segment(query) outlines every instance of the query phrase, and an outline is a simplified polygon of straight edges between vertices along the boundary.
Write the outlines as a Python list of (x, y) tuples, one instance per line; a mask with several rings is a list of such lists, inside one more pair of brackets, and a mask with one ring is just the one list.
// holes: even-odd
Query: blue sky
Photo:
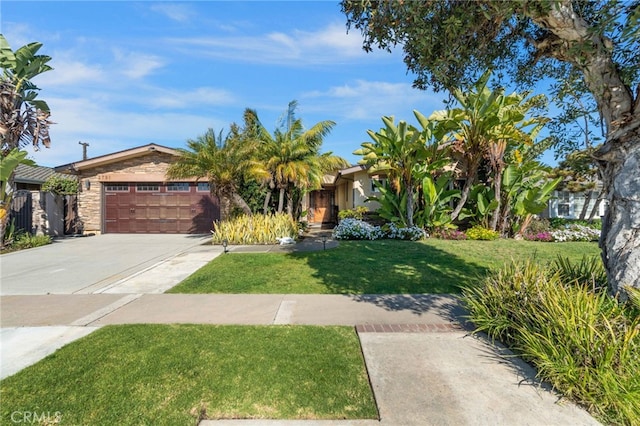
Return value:
[(273, 132), (291, 99), (299, 102), (297, 114), (308, 128), (322, 119), (338, 123), (323, 144), (323, 151), (331, 151), (354, 163), (359, 159), (351, 153), (368, 139), (367, 129), (378, 130), (381, 126), (380, 116), (389, 115), (414, 123), (413, 109), (428, 114), (442, 107), (446, 94), (421, 91), (411, 88), (413, 76), (407, 73), (401, 51), (365, 53), (361, 48), (362, 38), (358, 30), (346, 31), (345, 18), (337, 1), (168, 2), (4, 1), (0, 3), (1, 31), (14, 49), (33, 41), (43, 42), (41, 53), (51, 56), (54, 69), (33, 80), (41, 89), (40, 97), (49, 103), (55, 125), (51, 126), (52, 147), (30, 155), (39, 165), (54, 166), (80, 160), (83, 152), (78, 142), (89, 142), (88, 155), (92, 157), (154, 142), (171, 147), (182, 147), (187, 139), (203, 134), (209, 127), (228, 130), (231, 122), (241, 123), (243, 110), (248, 107), (255, 109), (266, 128)]

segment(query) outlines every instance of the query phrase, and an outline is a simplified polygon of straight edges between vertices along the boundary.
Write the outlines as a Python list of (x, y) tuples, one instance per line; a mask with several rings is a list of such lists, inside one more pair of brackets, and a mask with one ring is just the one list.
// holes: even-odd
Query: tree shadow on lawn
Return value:
[(329, 293), (350, 295), (355, 300), (376, 305), (391, 311), (408, 310), (418, 315), (434, 309), (442, 312), (447, 311), (457, 319), (462, 312), (456, 297), (451, 295), (460, 293), (462, 287), (472, 285), (488, 272), (490, 268), (465, 260), (458, 256), (421, 242), (390, 240), (376, 241), (351, 241), (341, 242), (337, 248), (318, 252), (297, 252), (289, 255), (304, 259), (314, 271), (312, 275), (322, 281)]

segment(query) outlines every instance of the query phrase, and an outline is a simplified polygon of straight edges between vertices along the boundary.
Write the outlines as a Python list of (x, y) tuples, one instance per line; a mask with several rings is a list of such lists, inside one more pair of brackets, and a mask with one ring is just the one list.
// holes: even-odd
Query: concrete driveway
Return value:
[(52, 245), (0, 255), (0, 295), (31, 295), (93, 293), (100, 292), (122, 280), (181, 253), (196, 249), (210, 240), (208, 236), (161, 234), (146, 235), (132, 234), (109, 234), (96, 236), (56, 240)]

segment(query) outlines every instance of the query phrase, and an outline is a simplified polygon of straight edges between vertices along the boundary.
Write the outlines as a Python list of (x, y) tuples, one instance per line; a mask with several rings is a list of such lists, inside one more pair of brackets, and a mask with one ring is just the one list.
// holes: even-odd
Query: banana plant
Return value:
[(423, 207), (419, 212), (419, 224), (426, 228), (431, 229), (445, 227), (451, 223), (451, 201), (460, 197), (460, 191), (455, 189), (448, 189), (451, 181), (451, 177), (448, 173), (435, 179), (430, 175), (425, 176), (422, 181), (422, 193)]
[(4, 247), (4, 243), (5, 231), (9, 217), (13, 190), (10, 186), (10, 182), (14, 179), (12, 177), (16, 168), (20, 164), (34, 165), (33, 161), (26, 159), (27, 153), (16, 148), (11, 150), (7, 155), (3, 157), (0, 163), (0, 247)]

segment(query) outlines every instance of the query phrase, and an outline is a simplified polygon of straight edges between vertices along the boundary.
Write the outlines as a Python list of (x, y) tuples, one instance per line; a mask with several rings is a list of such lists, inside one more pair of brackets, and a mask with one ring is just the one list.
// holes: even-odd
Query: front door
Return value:
[(313, 214), (312, 223), (325, 223), (333, 221), (332, 215), (333, 205), (333, 199), (334, 195), (333, 191), (321, 190), (313, 192)]

